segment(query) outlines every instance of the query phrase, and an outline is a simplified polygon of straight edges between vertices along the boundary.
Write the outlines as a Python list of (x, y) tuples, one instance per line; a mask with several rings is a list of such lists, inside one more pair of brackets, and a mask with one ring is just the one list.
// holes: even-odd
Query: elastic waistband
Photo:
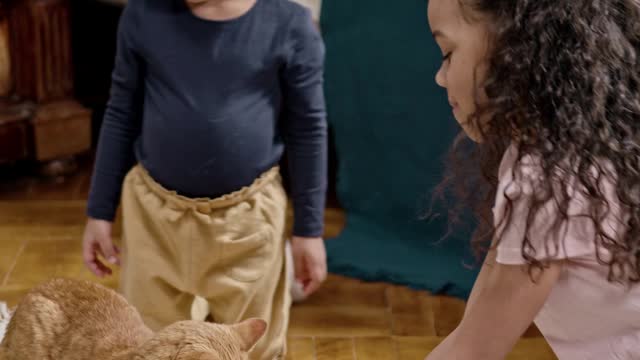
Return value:
[(206, 213), (211, 212), (211, 210), (233, 206), (248, 199), (269, 184), (275, 181), (281, 181), (278, 165), (264, 173), (251, 184), (231, 193), (215, 198), (192, 198), (181, 195), (174, 191), (165, 188), (154, 180), (147, 171), (142, 166), (138, 164), (132, 170), (144, 184), (151, 191), (167, 202), (168, 205), (172, 205), (176, 210), (191, 209)]

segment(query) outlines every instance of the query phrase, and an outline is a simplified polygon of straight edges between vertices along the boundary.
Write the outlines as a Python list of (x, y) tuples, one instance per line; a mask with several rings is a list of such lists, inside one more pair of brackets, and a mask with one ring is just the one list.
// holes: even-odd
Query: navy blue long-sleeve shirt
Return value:
[(327, 162), (327, 130), (323, 85), (324, 45), (307, 9), (288, 0), (260, 0), (244, 15), (229, 21), (210, 21), (195, 16), (182, 0), (129, 0), (120, 20), (115, 67), (112, 76), (112, 88), (101, 131), (88, 205), (88, 216), (111, 221), (115, 217), (124, 176), (137, 161), (164, 187), (188, 197), (216, 197), (230, 193), (250, 184), (263, 173), (278, 163), (286, 146), (288, 154), (294, 212), (294, 235), (314, 237), (322, 234), (325, 199)]

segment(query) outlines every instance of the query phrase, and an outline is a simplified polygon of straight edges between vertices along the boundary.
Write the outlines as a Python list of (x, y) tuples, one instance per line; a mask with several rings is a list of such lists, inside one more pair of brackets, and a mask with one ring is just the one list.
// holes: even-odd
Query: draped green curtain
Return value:
[(327, 241), (330, 272), (376, 281), (388, 281), (438, 293), (466, 298), (479, 269), (464, 265), (474, 263), (470, 254), (468, 232), (461, 229), (453, 237), (436, 244), (446, 231), (446, 217), (428, 223), (419, 219), (433, 187), (441, 180), (445, 154), (459, 128), (453, 120), (444, 90), (435, 85), (434, 77), (441, 61), (441, 55), (430, 33), (427, 21), (427, 2), (422, 0), (405, 0), (398, 2), (383, 0), (356, 1), (350, 0), (328, 1), (324, 0), (321, 14), (321, 25), (327, 48), (326, 71), (326, 91), (329, 121), (334, 137), (338, 162), (337, 177), (337, 194), (347, 214), (347, 226), (339, 237)]

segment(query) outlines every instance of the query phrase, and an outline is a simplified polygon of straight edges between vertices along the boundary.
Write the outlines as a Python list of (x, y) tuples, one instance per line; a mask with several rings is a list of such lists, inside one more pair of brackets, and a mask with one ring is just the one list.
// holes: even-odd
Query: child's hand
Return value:
[(291, 241), (295, 270), (295, 278), (303, 284), (305, 297), (315, 292), (326, 278), (327, 274), (326, 253), (324, 242), (322, 238), (306, 238), (294, 236)]
[(100, 277), (112, 274), (112, 270), (99, 260), (98, 255), (105, 259), (110, 263), (114, 265), (119, 265), (119, 249), (113, 243), (111, 235), (112, 223), (103, 220), (89, 219), (86, 226), (83, 239), (83, 259), (86, 266), (96, 275)]

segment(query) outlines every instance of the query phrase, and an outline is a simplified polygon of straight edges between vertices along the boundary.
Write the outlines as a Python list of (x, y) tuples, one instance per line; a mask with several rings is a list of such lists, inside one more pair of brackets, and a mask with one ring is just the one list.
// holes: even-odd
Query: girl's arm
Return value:
[[(481, 269), (467, 301), (467, 303), (463, 317), (464, 319), (468, 314), (469, 310), (475, 302), (477, 298), (479, 290), (485, 282), (490, 270), (490, 268), (495, 262), (496, 256), (496, 252), (493, 248), (488, 253), (485, 259), (484, 264)], [(456, 336), (458, 330), (456, 329), (429, 355), (428, 360), (441, 358), (450, 352), (451, 344)], [(493, 247), (496, 244), (492, 244)]]
[(536, 274), (533, 283), (526, 266), (503, 265), (495, 262), (495, 250), (491, 250), (488, 255), (472, 291), (463, 319), (457, 329), (448, 337), (428, 356), (426, 360), (501, 360), (506, 357), (529, 326), (542, 307), (561, 274), (563, 262), (554, 262), (541, 273)]

